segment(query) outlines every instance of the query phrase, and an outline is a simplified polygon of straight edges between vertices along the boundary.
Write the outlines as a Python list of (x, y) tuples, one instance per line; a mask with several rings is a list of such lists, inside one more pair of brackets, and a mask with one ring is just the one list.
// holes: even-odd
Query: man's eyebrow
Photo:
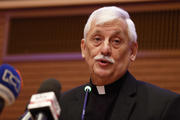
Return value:
[(122, 32), (123, 31), (119, 30), (112, 33), (114, 35), (121, 34)]
[(99, 34), (102, 32), (99, 30), (95, 30), (92, 34), (92, 35)]

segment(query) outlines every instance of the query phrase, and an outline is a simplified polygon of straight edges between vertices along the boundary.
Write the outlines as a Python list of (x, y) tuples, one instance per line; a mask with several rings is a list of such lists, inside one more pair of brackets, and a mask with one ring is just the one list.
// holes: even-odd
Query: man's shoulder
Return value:
[(133, 85), (136, 85), (137, 94), (145, 94), (149, 96), (157, 96), (157, 98), (162, 97), (172, 98), (177, 96), (178, 94), (172, 91), (168, 90), (164, 88), (159, 87), (150, 83), (139, 80), (138, 80), (134, 77), (132, 76), (134, 75), (128, 74), (128, 81), (130, 81), (126, 83), (130, 84), (133, 83)]
[(64, 101), (65, 100), (66, 101), (68, 99), (72, 99), (78, 95), (82, 94), (84, 91), (84, 87), (87, 85), (86, 84), (73, 88), (72, 89), (65, 92), (61, 95), (61, 99)]
[(173, 99), (178, 96), (178, 94), (174, 92), (164, 88), (161, 88), (157, 86), (146, 82), (140, 81), (137, 80), (137, 87), (138, 85), (137, 90), (138, 92), (145, 93), (150, 97), (154, 96), (153, 97), (165, 99), (165, 98), (169, 99)]

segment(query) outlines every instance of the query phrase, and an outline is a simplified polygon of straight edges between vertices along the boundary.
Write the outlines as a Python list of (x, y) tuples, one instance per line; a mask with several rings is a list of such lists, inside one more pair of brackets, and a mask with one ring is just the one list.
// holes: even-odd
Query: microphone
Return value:
[(85, 113), (87, 101), (88, 95), (88, 93), (92, 92), (91, 91), (91, 87), (89, 86), (85, 86), (84, 90), (86, 93), (85, 92), (85, 97), (84, 101), (82, 114), (81, 119), (82, 120), (84, 120)]
[(6, 106), (10, 105), (14, 103), (16, 98), (17, 98), (20, 92), (22, 81), (20, 73), (13, 67), (8, 64), (4, 64), (0, 66), (0, 113), (1, 113), (4, 107), (5, 106)]
[(35, 94), (31, 96), (30, 102), (28, 106), (28, 109), (30, 113), (31, 114), (33, 119), (38, 120), (58, 120), (59, 114), (60, 116), (60, 111), (61, 111), (59, 103), (60, 95), (61, 86), (59, 82), (57, 80), (53, 79), (49, 79), (43, 82), (38, 90), (38, 94)]

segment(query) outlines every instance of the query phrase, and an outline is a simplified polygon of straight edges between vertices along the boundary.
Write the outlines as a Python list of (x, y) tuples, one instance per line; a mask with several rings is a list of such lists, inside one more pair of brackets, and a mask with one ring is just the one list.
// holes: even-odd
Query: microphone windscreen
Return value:
[(8, 64), (4, 64), (0, 66), (0, 98), (1, 96), (4, 100), (6, 104), (7, 105), (11, 105), (15, 100), (18, 96), (19, 95), (22, 83), (22, 80), (20, 75), (18, 71), (13, 67)]
[(37, 92), (37, 94), (32, 95), (30, 101), (29, 105), (28, 106), (28, 110), (29, 110), (31, 114), (34, 119), (38, 118), (39, 120), (39, 116), (43, 116), (49, 120), (58, 120), (58, 118), (60, 114), (61, 109), (60, 108), (60, 103), (59, 98), (60, 100), (60, 94), (61, 86), (58, 80), (54, 79), (50, 79), (43, 81), (39, 88)]
[(59, 81), (55, 79), (52, 78), (44, 81), (43, 81), (41, 85), (40, 86), (40, 87), (37, 92), (38, 93), (50, 92), (50, 91), (54, 92), (57, 98), (57, 99), (59, 103), (60, 96), (61, 94), (60, 93), (61, 89), (61, 85)]

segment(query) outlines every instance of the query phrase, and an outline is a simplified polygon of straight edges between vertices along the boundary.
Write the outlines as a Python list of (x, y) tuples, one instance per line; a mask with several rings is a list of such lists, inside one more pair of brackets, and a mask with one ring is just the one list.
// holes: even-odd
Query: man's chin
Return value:
[(95, 75), (101, 78), (105, 78), (111, 75), (110, 72), (111, 71), (103, 70), (97, 70), (99, 71), (95, 71)]
[(94, 76), (94, 79), (101, 79), (101, 81), (105, 81), (104, 82), (112, 77), (112, 73), (111, 75), (110, 72), (104, 71), (97, 71), (99, 72), (96, 71), (93, 76)]
[(93, 79), (92, 82), (94, 85), (99, 86), (103, 86), (107, 84), (106, 82), (108, 82), (104, 79)]

